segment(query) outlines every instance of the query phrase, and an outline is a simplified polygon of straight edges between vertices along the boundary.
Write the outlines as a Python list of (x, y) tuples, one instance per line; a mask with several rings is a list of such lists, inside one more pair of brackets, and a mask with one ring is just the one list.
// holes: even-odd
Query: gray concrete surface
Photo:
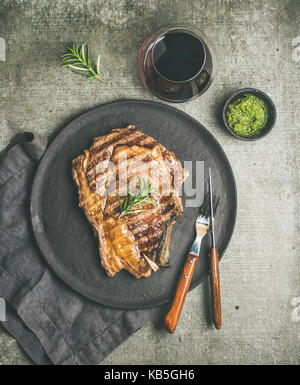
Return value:
[[(134, 1), (128, 0), (52, 1), (0, 0), (0, 34), (7, 42), (6, 62), (0, 62), (0, 144), (2, 149), (16, 133), (25, 130), (48, 135), (80, 112), (105, 102), (126, 97), (157, 100), (144, 90), (138, 78), (136, 66), (137, 51), (145, 35), (162, 25), (178, 22), (193, 23), (205, 32), (214, 43), (218, 56), (218, 76), (209, 91), (199, 98), (177, 106), (205, 125), (222, 145), (232, 164), (237, 183), (239, 206), (235, 233), (221, 265), (221, 277), (224, 325), (222, 330), (217, 331), (211, 326), (208, 313), (208, 284), (202, 285), (191, 292), (187, 299), (182, 317), (175, 335), (169, 335), (157, 325), (148, 324), (109, 356), (103, 364), (300, 364), (300, 309), (297, 304), (300, 299), (298, 204), (299, 194), (299, 116), (300, 84), (299, 79), (300, 53), (292, 43), (300, 34), (300, 0), (255, 0), (251, 1), (227, 0), (152, 0)], [(247, 86), (257, 87), (271, 95), (277, 105), (278, 117), (276, 127), (269, 136), (259, 142), (245, 143), (227, 135), (219, 125), (216, 115), (217, 106), (230, 91)], [(60, 66), (59, 57), (72, 40), (88, 40), (93, 53), (101, 52), (103, 85), (95, 81), (86, 82), (83, 78)], [(29, 360), (9, 335), (0, 329), (0, 364), (28, 364)]]

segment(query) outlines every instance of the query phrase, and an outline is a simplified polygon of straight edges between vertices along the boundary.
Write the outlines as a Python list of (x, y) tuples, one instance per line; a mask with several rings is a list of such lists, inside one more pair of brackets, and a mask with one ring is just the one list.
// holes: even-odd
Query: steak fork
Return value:
[[(174, 299), (165, 319), (165, 326), (170, 333), (174, 333), (182, 310), (183, 306), (191, 281), (196, 265), (200, 250), (202, 240), (209, 230), (210, 224), (210, 204), (209, 193), (207, 193), (204, 198), (203, 204), (200, 206), (198, 215), (196, 219), (195, 225), (196, 233), (196, 238), (191, 248), (189, 253), (179, 280)], [(214, 203), (216, 203), (216, 199), (214, 199)]]

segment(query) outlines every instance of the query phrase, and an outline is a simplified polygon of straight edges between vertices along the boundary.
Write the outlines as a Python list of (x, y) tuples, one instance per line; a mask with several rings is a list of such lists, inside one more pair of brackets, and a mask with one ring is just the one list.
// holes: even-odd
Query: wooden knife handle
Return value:
[(219, 256), (217, 248), (212, 248), (210, 258), (210, 276), (211, 292), (212, 302), (213, 318), (214, 324), (217, 329), (220, 329), (222, 326), (221, 300), (220, 288), (219, 271)]
[(183, 270), (181, 274), (173, 301), (168, 313), (167, 314), (164, 322), (165, 326), (170, 333), (174, 333), (182, 310), (183, 306), (190, 284), (195, 268), (198, 257), (198, 255), (192, 254), (190, 253), (185, 263)]

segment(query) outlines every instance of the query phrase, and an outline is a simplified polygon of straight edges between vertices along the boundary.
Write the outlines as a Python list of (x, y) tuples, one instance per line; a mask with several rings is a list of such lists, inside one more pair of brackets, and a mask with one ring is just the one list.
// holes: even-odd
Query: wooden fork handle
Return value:
[(219, 329), (222, 327), (222, 323), (221, 302), (220, 285), (219, 274), (219, 256), (217, 248), (212, 248), (210, 258), (210, 276), (211, 292), (212, 302), (213, 320), (216, 328)]
[(183, 270), (181, 274), (173, 301), (168, 313), (167, 314), (164, 323), (166, 328), (170, 333), (174, 333), (182, 310), (183, 306), (191, 281), (195, 268), (198, 257), (198, 255), (192, 254), (190, 253), (185, 263)]

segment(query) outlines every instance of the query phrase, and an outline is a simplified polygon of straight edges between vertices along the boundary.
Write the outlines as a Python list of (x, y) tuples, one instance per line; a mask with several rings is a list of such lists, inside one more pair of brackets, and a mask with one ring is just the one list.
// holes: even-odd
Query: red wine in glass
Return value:
[(170, 27), (172, 28), (163, 29), (148, 37), (144, 42), (139, 52), (138, 63), (139, 73), (142, 81), (146, 88), (159, 98), (172, 102), (181, 102), (186, 101), (204, 92), (208, 88), (212, 81), (215, 69), (215, 57), (212, 49), (199, 32), (194, 30), (181, 27)]

